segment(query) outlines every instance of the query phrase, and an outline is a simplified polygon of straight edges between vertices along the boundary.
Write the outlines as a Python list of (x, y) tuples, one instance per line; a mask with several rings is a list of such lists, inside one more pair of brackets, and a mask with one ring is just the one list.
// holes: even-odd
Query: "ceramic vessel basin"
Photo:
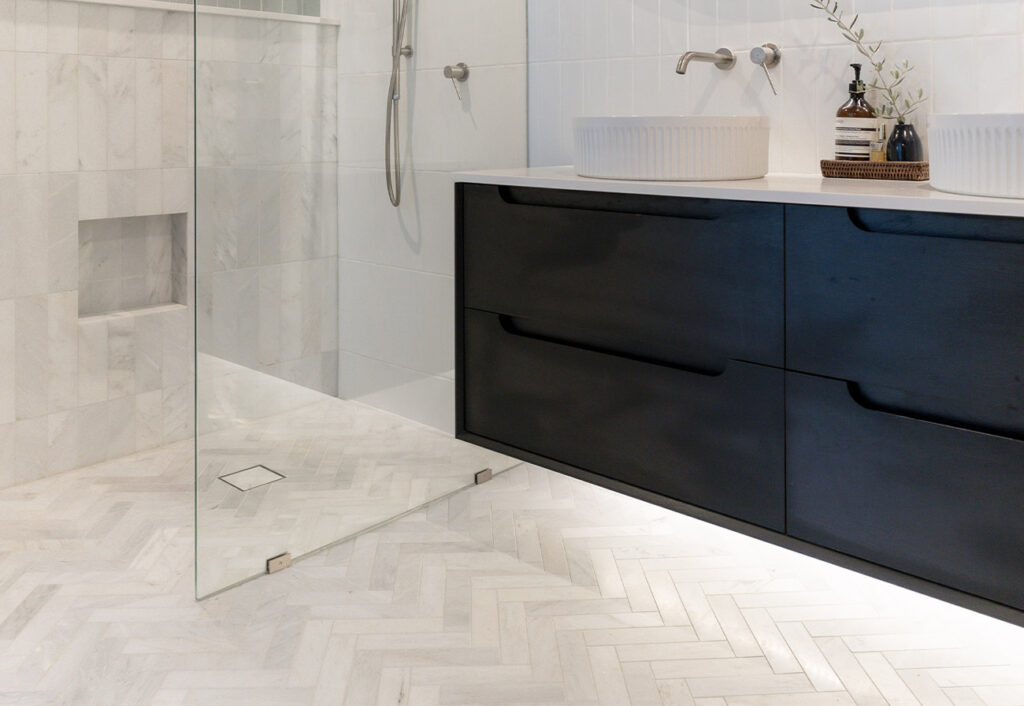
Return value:
[(733, 180), (761, 178), (768, 172), (769, 152), (769, 120), (762, 116), (616, 116), (574, 118), (573, 125), (576, 170), (579, 175), (587, 177), (634, 180), (683, 181)]
[(931, 183), (934, 188), (947, 192), (997, 197), (1024, 198), (1024, 113), (1008, 114), (962, 114), (932, 115), (929, 119), (929, 139)]

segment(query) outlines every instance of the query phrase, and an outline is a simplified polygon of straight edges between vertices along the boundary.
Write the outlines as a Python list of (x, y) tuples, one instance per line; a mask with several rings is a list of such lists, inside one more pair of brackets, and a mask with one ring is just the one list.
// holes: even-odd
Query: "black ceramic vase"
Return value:
[(912, 124), (904, 124), (896, 123), (887, 143), (887, 160), (893, 162), (915, 162), (924, 160), (924, 152), (922, 143)]

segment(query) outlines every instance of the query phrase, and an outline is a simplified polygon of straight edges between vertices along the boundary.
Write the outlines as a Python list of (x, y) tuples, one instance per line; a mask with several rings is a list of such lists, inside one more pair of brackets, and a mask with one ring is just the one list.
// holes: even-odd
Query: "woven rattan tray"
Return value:
[(856, 161), (822, 160), (821, 165), (822, 176), (830, 178), (844, 178), (909, 181), (925, 181), (929, 179), (930, 171), (928, 162), (874, 162)]

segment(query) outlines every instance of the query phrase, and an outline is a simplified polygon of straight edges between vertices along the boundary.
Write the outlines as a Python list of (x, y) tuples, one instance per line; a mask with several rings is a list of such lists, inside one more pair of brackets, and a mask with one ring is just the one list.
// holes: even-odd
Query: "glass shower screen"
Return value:
[[(202, 598), (266, 572), (271, 558), (297, 559), (469, 485), (478, 470), (509, 468), (513, 460), (454, 440), (453, 170), (523, 166), (526, 162), (526, 0), (458, 3), (410, 0), (400, 50), (401, 100), (392, 105), (394, 21), (392, 0), (259, 0), (196, 8), (195, 117), (196, 205), (196, 594)], [(385, 164), (386, 106), (392, 107), (400, 132), (402, 204), (394, 208), (388, 194)], [(470, 67), (470, 77), (455, 90), (443, 67), (463, 62)]]

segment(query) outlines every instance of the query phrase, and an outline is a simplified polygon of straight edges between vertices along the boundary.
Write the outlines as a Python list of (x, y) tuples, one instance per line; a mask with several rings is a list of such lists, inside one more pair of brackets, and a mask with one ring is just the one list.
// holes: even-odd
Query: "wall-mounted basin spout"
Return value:
[(682, 55), (677, 64), (676, 71), (679, 75), (684, 75), (690, 62), (695, 61), (713, 63), (720, 69), (725, 70), (729, 70), (735, 65), (736, 61), (734, 53), (729, 48), (720, 48), (714, 53), (689, 51)]

